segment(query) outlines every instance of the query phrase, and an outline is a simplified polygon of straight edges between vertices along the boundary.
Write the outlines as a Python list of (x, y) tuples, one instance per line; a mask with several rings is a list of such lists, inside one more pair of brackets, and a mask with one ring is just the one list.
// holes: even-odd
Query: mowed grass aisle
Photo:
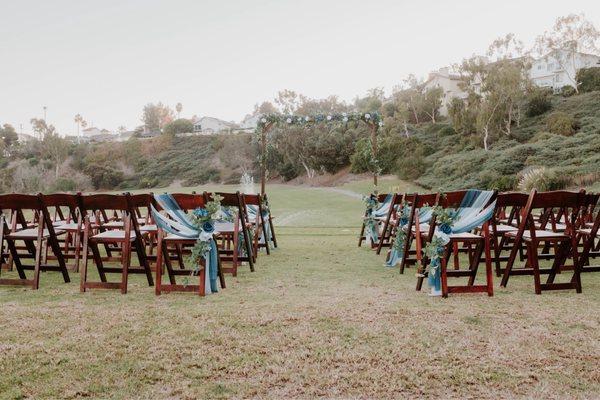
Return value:
[(584, 293), (560, 292), (534, 296), (531, 277), (511, 278), (508, 289), (496, 290), (496, 296), (462, 295), (443, 300), (415, 292), (414, 268), (399, 276), (397, 269), (383, 268), (383, 258), (366, 248), (356, 248), (362, 202), (346, 190), (364, 190), (368, 185), (355, 184), (338, 189), (312, 189), (274, 185), (269, 191), (281, 247), (269, 257), (261, 255), (254, 274), (244, 267), (237, 278), (227, 277), (228, 287), (217, 295), (201, 298), (188, 294), (167, 294), (156, 298), (140, 276), (133, 276), (127, 296), (114, 291), (95, 291), (83, 295), (78, 292), (78, 274), (71, 274), (74, 283), (64, 285), (54, 273), (42, 274), (40, 291), (0, 287), (0, 398), (315, 398), (395, 398), (425, 396), (493, 398), (528, 397), (597, 397), (600, 390), (600, 274), (583, 275)]

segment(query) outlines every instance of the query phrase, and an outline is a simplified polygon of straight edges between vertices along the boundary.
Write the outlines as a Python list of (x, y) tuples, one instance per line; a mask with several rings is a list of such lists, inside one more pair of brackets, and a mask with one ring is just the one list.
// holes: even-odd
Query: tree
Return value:
[(39, 139), (41, 140), (47, 136), (55, 135), (56, 131), (55, 127), (52, 125), (48, 125), (44, 119), (33, 118), (29, 121), (31, 122), (33, 131), (37, 134)]
[(426, 115), (430, 118), (432, 123), (436, 123), (436, 118), (439, 114), (439, 110), (442, 104), (443, 88), (438, 87), (428, 89), (423, 93), (422, 102), (422, 108)]
[(67, 157), (69, 152), (69, 142), (55, 134), (49, 134), (44, 137), (42, 144), (42, 156), (49, 158), (53, 161), (55, 168), (55, 178), (59, 178), (60, 167)]
[(5, 148), (9, 148), (18, 141), (18, 135), (16, 131), (12, 125), (5, 123), (0, 129), (0, 138)]
[(75, 123), (76, 121), (78, 131), (77, 132), (77, 136), (79, 139), (80, 133), (80, 127), (84, 127), (88, 124), (86, 122), (80, 114), (76, 114), (74, 118)]
[(536, 39), (536, 48), (539, 54), (546, 58), (551, 57), (555, 59), (570, 81), (575, 83), (575, 89), (578, 94), (579, 91), (575, 77), (576, 71), (576, 57), (579, 52), (597, 54), (599, 50), (597, 43), (600, 37), (600, 33), (596, 28), (593, 23), (585, 18), (584, 14), (569, 14), (556, 20), (552, 30), (543, 34)]
[(121, 134), (127, 131), (127, 130), (126, 126), (122, 125), (117, 128), (117, 129), (120, 134)]
[(182, 110), (183, 107), (181, 103), (179, 101), (176, 105), (177, 118), (179, 119), (180, 118), (180, 114)]
[(167, 124), (164, 128), (162, 133), (170, 135), (175, 135), (179, 133), (188, 133), (193, 132), (194, 125), (190, 120), (186, 119), (177, 119)]
[(174, 116), (174, 112), (168, 106), (164, 105), (160, 102), (156, 104), (150, 103), (144, 106), (142, 120), (144, 123), (146, 129), (150, 131), (159, 131), (168, 123), (172, 121)]

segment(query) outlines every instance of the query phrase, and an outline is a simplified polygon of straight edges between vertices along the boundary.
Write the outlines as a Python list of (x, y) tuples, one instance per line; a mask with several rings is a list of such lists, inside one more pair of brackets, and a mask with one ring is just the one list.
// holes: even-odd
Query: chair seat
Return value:
[(468, 232), (463, 232), (465, 233), (453, 233), (448, 236), (452, 240), (458, 240), (456, 241), (465, 240), (478, 240), (483, 239), (483, 237), (479, 235)]
[[(91, 239), (95, 240), (120, 241), (125, 241), (125, 231), (119, 230), (107, 230), (109, 231), (102, 232), (91, 237)], [(133, 241), (136, 237), (135, 231), (130, 231), (130, 241)]]
[(56, 220), (58, 221), (53, 221), (53, 226), (55, 227), (63, 225), (67, 223), (67, 221), (65, 220)]
[[(419, 227), (420, 232), (428, 232), (430, 228), (430, 225), (426, 223), (422, 224), (420, 224)], [(411, 229), (411, 230), (413, 233), (416, 232), (415, 226), (414, 225)]]
[[(563, 233), (555, 232), (544, 230), (536, 230), (535, 235), (537, 239), (546, 239), (559, 240), (564, 239), (569, 237)], [(525, 231), (523, 234), (523, 240), (531, 240), (531, 235), (530, 231)], [(517, 231), (506, 232), (507, 236), (513, 237), (517, 237)]]
[(498, 224), (500, 225), (496, 225), (496, 231), (499, 233), (504, 233), (518, 230), (517, 228), (512, 226), (503, 224)]
[(215, 232), (222, 233), (233, 233), (234, 231), (234, 223), (230, 222), (216, 222), (215, 225)]
[[(31, 229), (26, 229), (10, 233), (7, 237), (11, 239), (23, 240), (28, 239), (28, 240), (37, 239), (38, 235), (38, 228), (29, 228)], [(47, 238), (50, 236), (48, 228), (43, 230), (42, 238)], [(55, 230), (55, 234), (60, 234), (65, 232), (60, 230)]]
[(188, 242), (192, 243), (196, 241), (196, 240), (197, 239), (184, 237), (173, 234), (169, 234), (163, 239), (166, 241), (173, 241)]
[[(592, 228), (584, 228), (586, 229), (582, 229), (578, 230), (578, 234), (579, 233), (583, 235), (587, 236), (591, 235)], [(600, 229), (597, 233), (597, 236), (600, 236)]]
[(122, 221), (112, 221), (102, 224), (103, 227), (112, 229), (115, 228), (123, 228), (124, 226), (124, 222)]
[(158, 228), (157, 229), (157, 225), (142, 225), (144, 226), (140, 226), (139, 230), (143, 232), (157, 232)]

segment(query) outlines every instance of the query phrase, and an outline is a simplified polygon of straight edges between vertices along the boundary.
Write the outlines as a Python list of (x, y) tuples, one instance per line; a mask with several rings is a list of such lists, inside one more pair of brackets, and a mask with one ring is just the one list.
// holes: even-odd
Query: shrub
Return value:
[(600, 90), (600, 67), (592, 67), (590, 68), (583, 68), (578, 71), (576, 75), (576, 81), (580, 92), (588, 92)]
[(181, 118), (183, 119), (177, 119), (165, 125), (163, 129), (164, 134), (173, 135), (180, 133), (189, 133), (193, 131), (193, 123), (189, 120)]
[(290, 163), (286, 163), (280, 168), (279, 172), (282, 177), (286, 182), (291, 180), (295, 178), (300, 175), (300, 171), (298, 169), (294, 164)]
[(110, 189), (114, 188), (120, 184), (123, 180), (123, 172), (118, 170), (111, 166), (107, 165), (94, 164), (90, 164), (85, 168), (85, 173), (90, 176), (91, 182), (95, 189), (99, 189), (103, 188)]
[(501, 175), (494, 171), (482, 171), (479, 175), (481, 182), (481, 187), (491, 190), (506, 191), (512, 190), (516, 187), (517, 183), (517, 179), (515, 175)]
[(543, 114), (548, 111), (552, 108), (551, 99), (552, 91), (546, 88), (536, 88), (528, 95), (526, 108), (526, 112), (527, 116), (532, 117)]
[(574, 118), (570, 115), (564, 112), (558, 111), (549, 115), (546, 120), (546, 126), (549, 132), (565, 136), (572, 136), (576, 131), (578, 127), (578, 124)]
[(569, 85), (564, 85), (560, 90), (560, 94), (564, 97), (569, 97), (574, 95), (575, 94), (576, 94), (575, 88)]
[(424, 154), (423, 147), (418, 144), (411, 149), (407, 149), (398, 159), (396, 163), (396, 173), (399, 178), (405, 180), (415, 180), (425, 173), (427, 169), (427, 165)]
[(77, 189), (77, 183), (73, 180), (69, 178), (66, 178), (63, 177), (56, 179), (54, 183), (51, 186), (51, 190), (49, 191), (58, 192), (69, 192), (76, 191)]
[(519, 183), (518, 185), (521, 190), (528, 192), (534, 189), (541, 191), (561, 190), (565, 188), (569, 185), (570, 181), (567, 176), (559, 174), (556, 170), (548, 169), (544, 167), (531, 167), (519, 174)]

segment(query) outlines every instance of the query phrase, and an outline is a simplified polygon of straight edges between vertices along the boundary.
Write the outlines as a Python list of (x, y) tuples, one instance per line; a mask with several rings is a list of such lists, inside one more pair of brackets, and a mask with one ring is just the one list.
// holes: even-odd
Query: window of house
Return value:
[(561, 82), (561, 78), (562, 79), (560, 74), (557, 74), (555, 77), (555, 82)]
[(554, 66), (554, 64), (552, 63), (548, 63), (547, 68), (548, 71), (552, 70)]
[(542, 64), (539, 64), (537, 69), (540, 70), (542, 70), (542, 66), (543, 68)]

